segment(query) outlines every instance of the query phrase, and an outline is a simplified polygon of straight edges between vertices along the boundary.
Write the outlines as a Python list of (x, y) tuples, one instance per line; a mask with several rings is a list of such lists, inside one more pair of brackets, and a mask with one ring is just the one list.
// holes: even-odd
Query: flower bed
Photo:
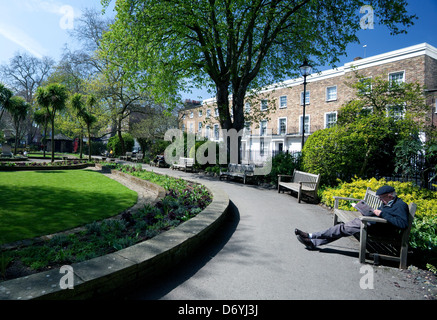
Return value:
[[(42, 243), (37, 243), (16, 250), (5, 252), (0, 252), (0, 280), (7, 280), (46, 270), (64, 265), (82, 261), (114, 252), (152, 238), (160, 233), (175, 227), (195, 216), (208, 206), (212, 200), (211, 194), (205, 187), (181, 179), (177, 179), (152, 173), (149, 178), (166, 189), (166, 196), (154, 205), (147, 205), (142, 209), (132, 213), (127, 211), (119, 217), (91, 223), (85, 226), (82, 231), (68, 235), (64, 234), (57, 235)], [(125, 171), (131, 171), (128, 167), (119, 168)]]
[(66, 160), (68, 161), (48, 162), (6, 162), (0, 163), (0, 171), (13, 171), (36, 170), (62, 170), (77, 169), (81, 169), (85, 168), (89, 166), (95, 166), (94, 162), (83, 161), (79, 160)]

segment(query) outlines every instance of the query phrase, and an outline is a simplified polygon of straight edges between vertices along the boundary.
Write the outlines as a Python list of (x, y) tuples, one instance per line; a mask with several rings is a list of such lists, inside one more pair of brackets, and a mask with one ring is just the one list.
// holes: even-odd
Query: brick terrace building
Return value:
[[(354, 71), (367, 78), (381, 77), (391, 81), (409, 82), (417, 82), (426, 88), (425, 93), (432, 123), (437, 126), (437, 48), (426, 43), (362, 59), (358, 58), (338, 68), (307, 76), (307, 86), (305, 116), (305, 137), (318, 130), (330, 127), (336, 123), (338, 110), (355, 96), (354, 90), (348, 85), (356, 80)], [(257, 123), (247, 123), (242, 140), (242, 158), (254, 162), (262, 161), (265, 155), (273, 152), (288, 151), (293, 152), (301, 150), (302, 132), (303, 94), (303, 78), (296, 78), (274, 85), (258, 93), (257, 100), (247, 99), (246, 106), (247, 112), (254, 112), (255, 108), (266, 113), (266, 117)], [(209, 99), (198, 105), (189, 107), (180, 112), (180, 129), (218, 142), (223, 140), (218, 121), (218, 112), (215, 106), (215, 99)]]

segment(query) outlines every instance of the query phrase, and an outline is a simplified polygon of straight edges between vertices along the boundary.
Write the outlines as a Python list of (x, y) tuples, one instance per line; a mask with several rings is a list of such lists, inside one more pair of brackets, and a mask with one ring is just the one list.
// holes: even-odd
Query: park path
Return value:
[(412, 279), (409, 272), (386, 266), (361, 265), (358, 261), (358, 242), (352, 238), (344, 238), (314, 251), (307, 250), (295, 237), (294, 231), (296, 227), (309, 232), (324, 229), (332, 225), (332, 212), (318, 205), (303, 202), (299, 204), (295, 196), (236, 181), (222, 181), (205, 175), (161, 168), (153, 168), (144, 164), (145, 169), (170, 175), (198, 180), (212, 188), (220, 188), (228, 193), (231, 203), (231, 211), (226, 224), (222, 227), (214, 240), (206, 244), (194, 257), (182, 263), (171, 272), (151, 283), (145, 284), (124, 298), (146, 300), (230, 300), (347, 299), (371, 299), (375, 300), (388, 299), (425, 299), (426, 291)]

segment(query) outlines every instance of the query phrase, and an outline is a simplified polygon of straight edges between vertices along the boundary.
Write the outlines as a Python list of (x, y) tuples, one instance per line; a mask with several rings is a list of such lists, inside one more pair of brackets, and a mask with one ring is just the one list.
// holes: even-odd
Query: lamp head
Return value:
[(311, 74), (312, 70), (312, 66), (310, 65), (309, 64), (307, 60), (305, 59), (304, 63), (299, 67), (301, 72), (302, 76), (307, 76)]

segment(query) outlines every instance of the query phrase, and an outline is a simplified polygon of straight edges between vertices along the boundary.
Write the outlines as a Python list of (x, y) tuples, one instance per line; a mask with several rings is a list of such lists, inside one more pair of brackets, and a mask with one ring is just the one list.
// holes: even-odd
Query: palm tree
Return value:
[(25, 99), (19, 96), (14, 96), (9, 99), (9, 103), (7, 107), (8, 112), (10, 113), (12, 117), (15, 130), (15, 143), (14, 154), (17, 155), (17, 150), (19, 139), (21, 134), (20, 129), (21, 124), (25, 119), (31, 106), (25, 101)]
[(9, 109), (10, 101), (13, 95), (13, 92), (4, 85), (1, 82), (0, 85), (0, 121), (2, 117), (5, 110)]
[[(96, 117), (89, 112), (86, 107), (82, 101), (82, 95), (77, 93), (78, 94), (73, 95), (72, 100), (72, 104), (77, 113), (77, 116), (85, 123), (87, 127), (88, 141), (88, 157), (91, 162), (91, 126), (97, 121)], [(87, 105), (91, 111), (96, 102), (96, 98), (92, 95), (87, 99)]]
[(47, 131), (48, 123), (49, 119), (49, 115), (46, 110), (42, 109), (34, 112), (33, 119), (34, 117), (34, 122), (38, 125), (43, 126), (43, 136), (42, 140), (43, 146), (43, 156), (45, 159), (46, 151)]
[(36, 100), (38, 104), (46, 110), (48, 115), (51, 122), (52, 129), (51, 146), (51, 162), (54, 162), (55, 143), (54, 138), (55, 134), (55, 127), (54, 123), (56, 115), (56, 113), (66, 108), (66, 102), (68, 98), (68, 91), (65, 85), (54, 83), (48, 85), (44, 87), (38, 87), (36, 94)]

